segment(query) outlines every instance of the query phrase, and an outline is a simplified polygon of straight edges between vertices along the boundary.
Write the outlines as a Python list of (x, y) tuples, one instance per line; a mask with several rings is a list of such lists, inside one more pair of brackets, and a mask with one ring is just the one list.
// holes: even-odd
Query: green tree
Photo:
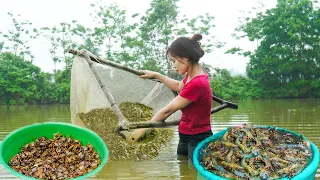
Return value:
[[(264, 12), (257, 13), (256, 17), (251, 18), (247, 17), (247, 22), (241, 25), (238, 30), (244, 33), (243, 37), (247, 37), (251, 41), (257, 40), (259, 44), (258, 48), (253, 52), (242, 52), (242, 54), (250, 56), (250, 61), (247, 67), (247, 75), (254, 80), (257, 80), (262, 86), (265, 91), (265, 96), (270, 97), (320, 97), (320, 62), (319, 58), (320, 42), (319, 43), (320, 32), (316, 29), (320, 29), (320, 11), (316, 7), (315, 9), (311, 0), (278, 0), (277, 6)], [(240, 50), (235, 48), (229, 52), (236, 52)]]
[[(31, 62), (32, 61), (34, 57), (30, 49), (30, 41), (36, 38), (39, 34), (37, 29), (33, 28), (32, 27), (32, 23), (28, 21), (22, 21), (16, 17), (11, 13), (7, 13), (10, 18), (11, 18), (12, 24), (13, 25), (11, 29), (8, 29), (8, 32), (0, 32), (0, 37), (1, 35), (4, 39), (6, 43), (4, 45), (3, 41), (0, 46), (1, 46), (0, 50), (3, 49), (16, 55), (23, 56), (29, 56)], [(20, 16), (19, 14), (18, 17)]]
[(214, 94), (225, 99), (254, 99), (261, 98), (262, 96), (262, 89), (259, 85), (258, 81), (253, 80), (241, 75), (233, 76), (231, 76), (229, 71), (225, 69), (223, 69), (215, 68), (215, 72), (216, 72), (211, 79), (211, 86), (213, 93)]
[(54, 71), (55, 73), (57, 69), (56, 67), (57, 63), (61, 63), (62, 62), (62, 58), (60, 57), (58, 53), (58, 49), (60, 48), (60, 43), (59, 45), (60, 38), (57, 38), (56, 36), (58, 29), (55, 27), (54, 27), (50, 29), (47, 27), (43, 28), (41, 30), (42, 37), (43, 36), (49, 40), (50, 42), (51, 48), (50, 46), (49, 51), (51, 55), (55, 67)]
[(70, 102), (70, 87), (71, 75), (71, 71), (70, 69), (66, 69), (64, 70), (58, 70), (54, 78), (55, 85), (54, 86), (54, 101), (58, 103), (65, 104)]
[(32, 102), (26, 102), (28, 103), (47, 104), (57, 103), (57, 102), (54, 97), (55, 97), (55, 87), (56, 85), (53, 80), (54, 75), (44, 72), (40, 72), (40, 73), (38, 76), (38, 77), (35, 82), (37, 87), (37, 92), (35, 93), (33, 99), (35, 100)]
[(145, 15), (141, 17), (139, 29), (140, 30), (139, 35), (141, 39), (142, 61), (143, 68), (149, 69), (161, 72), (161, 69), (166, 68), (165, 73), (170, 69), (170, 64), (166, 56), (165, 50), (169, 45), (170, 41), (172, 41), (174, 32), (173, 33), (175, 24), (177, 24), (178, 8), (177, 4), (178, 0), (152, 0), (150, 4), (150, 8), (146, 11)]
[(42, 27), (41, 30), (41, 34), (50, 41), (51, 47), (49, 50), (50, 53), (53, 61), (56, 67), (56, 63), (60, 63), (61, 62), (65, 64), (65, 69), (70, 69), (72, 64), (72, 55), (68, 53), (69, 48), (73, 48), (77, 45), (76, 44), (74, 40), (74, 35), (72, 27), (72, 25), (68, 23), (63, 22), (58, 25), (60, 26), (55, 26), (52, 28), (46, 27)]
[[(103, 5), (102, 1), (99, 2), (91, 5), (93, 9), (94, 13), (92, 13), (93, 19), (98, 25), (98, 26), (94, 28), (94, 33), (92, 34), (94, 37), (94, 41), (102, 45), (102, 49), (106, 50), (106, 58), (113, 61), (120, 62), (126, 64), (130, 64), (137, 59), (131, 54), (132, 42), (135, 41), (134, 34), (136, 27), (136, 23), (129, 24), (126, 19), (126, 10), (122, 9), (116, 4), (107, 5)], [(134, 17), (137, 15), (133, 15), (131, 21), (134, 21)]]
[(95, 34), (93, 30), (77, 23), (78, 22), (74, 20), (73, 22), (72, 20), (72, 30), (74, 37), (75, 35), (77, 39), (80, 39), (80, 42), (74, 45), (75, 48), (81, 49), (85, 49), (91, 52), (96, 55), (98, 55), (100, 54), (99, 43), (94, 37), (95, 37)]
[(189, 19), (184, 15), (179, 24), (180, 28), (179, 27), (175, 28), (175, 31), (177, 35), (182, 35), (198, 33), (204, 35), (205, 39), (204, 43), (202, 43), (202, 48), (206, 51), (204, 52), (208, 53), (212, 52), (215, 48), (219, 48), (224, 47), (225, 43), (218, 40), (216, 36), (212, 35), (211, 30), (215, 28), (214, 20), (214, 16), (210, 15), (209, 13), (205, 13), (205, 14)]
[(0, 42), (0, 54), (4, 46), (4, 42)]
[[(195, 33), (200, 33), (204, 35), (209, 35), (211, 30), (215, 27), (213, 23), (214, 17), (207, 13), (191, 19), (187, 19), (184, 15), (181, 19), (179, 13), (179, 9), (177, 5), (178, 0), (152, 0), (149, 8), (146, 12), (141, 18), (139, 29), (139, 37), (141, 41), (140, 45), (141, 53), (141, 59), (143, 68), (147, 68), (152, 70), (159, 71), (164, 73), (168, 73), (170, 69), (170, 64), (167, 58), (165, 50), (174, 39), (178, 36), (189, 36)], [(209, 37), (205, 38), (209, 40), (202, 45), (205, 47), (206, 52), (210, 52), (214, 47), (221, 47), (222, 43), (218, 42), (214, 36)], [(161, 71), (162, 68), (165, 71)]]
[(42, 88), (45, 86), (42, 83), (46, 80), (41, 73), (40, 68), (34, 65), (29, 61), (25, 61), (22, 56), (17, 56), (11, 53), (2, 53), (0, 56), (0, 98), (1, 104), (17, 104), (34, 103), (42, 98), (36, 95), (42, 92)]

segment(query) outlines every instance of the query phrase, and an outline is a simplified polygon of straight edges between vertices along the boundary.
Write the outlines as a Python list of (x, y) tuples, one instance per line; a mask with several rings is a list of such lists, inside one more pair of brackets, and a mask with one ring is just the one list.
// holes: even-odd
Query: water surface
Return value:
[[(217, 113), (212, 116), (212, 129), (214, 133), (224, 129), (227, 127), (247, 123), (258, 125), (271, 125), (284, 128), (301, 134), (305, 136), (320, 148), (320, 99), (295, 99), (293, 100), (263, 100), (241, 101), (233, 101), (239, 105), (239, 110), (226, 109)], [(189, 162), (184, 158), (176, 157), (176, 148), (178, 141), (178, 134), (175, 127), (175, 132), (174, 136), (167, 149), (160, 154), (156, 159), (137, 162), (131, 161), (118, 161), (108, 162), (106, 166), (97, 175), (95, 179), (157, 179), (180, 179), (189, 180), (198, 178), (197, 172)], [(69, 105), (29, 105), (27, 106), (0, 106), (0, 142), (9, 133), (14, 129), (35, 123), (52, 121), (59, 122), (70, 122), (70, 110)], [(0, 179), (6, 179), (10, 177), (1, 170), (0, 173)], [(320, 179), (320, 170), (319, 168), (315, 179)]]

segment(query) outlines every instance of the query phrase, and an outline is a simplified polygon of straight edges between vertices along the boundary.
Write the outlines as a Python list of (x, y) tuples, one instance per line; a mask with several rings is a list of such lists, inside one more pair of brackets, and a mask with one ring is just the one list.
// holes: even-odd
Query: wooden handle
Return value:
[[(96, 56), (89, 52), (87, 52), (89, 57), (90, 57), (90, 60), (94, 62), (111, 66), (134, 74), (139, 76), (145, 74), (141, 72), (136, 70), (120, 64), (107, 60), (100, 58)], [(82, 53), (79, 51), (74, 49), (70, 49), (69, 52), (70, 53), (75, 55), (79, 55)], [(155, 79), (153, 78), (149, 80), (152, 80), (157, 82), (161, 82), (157, 79)]]
[(175, 126), (179, 125), (180, 120), (179, 119), (177, 120), (161, 122), (153, 122), (149, 121), (141, 122), (136, 122), (128, 123), (126, 127), (120, 127), (119, 131), (134, 129), (143, 128), (165, 128), (173, 126)]
[[(176, 126), (179, 125), (180, 120), (178, 118), (178, 120), (159, 122), (149, 122), (151, 121), (144, 122), (140, 122), (128, 123), (126, 127), (122, 127), (119, 129), (120, 131), (132, 129), (143, 128), (164, 128), (172, 126)], [(222, 103), (222, 104), (216, 107), (211, 109), (211, 114), (213, 114), (222, 110), (226, 108), (236, 109), (235, 108), (235, 107), (238, 108), (238, 107), (239, 106), (234, 103), (230, 104), (228, 103)], [(233, 104), (234, 104), (237, 106), (231, 105)], [(224, 101), (222, 102), (226, 102), (228, 101)]]
[[(96, 56), (91, 53), (88, 54), (88, 55), (90, 58), (90, 60), (98, 63), (104, 64), (120, 69), (127, 71), (140, 76), (141, 75), (142, 75), (144, 74), (138, 71), (125, 66), (111, 61), (96, 57)], [(79, 55), (81, 52), (77, 50), (73, 49), (71, 49), (70, 48), (69, 53), (76, 55)]]

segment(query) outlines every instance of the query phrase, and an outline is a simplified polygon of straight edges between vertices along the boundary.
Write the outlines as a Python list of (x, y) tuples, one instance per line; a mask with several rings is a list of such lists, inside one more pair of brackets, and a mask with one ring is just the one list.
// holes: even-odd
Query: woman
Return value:
[[(185, 155), (192, 159), (193, 150), (199, 142), (212, 135), (210, 120), (210, 114), (212, 102), (212, 92), (208, 75), (201, 67), (198, 62), (200, 58), (204, 55), (204, 51), (201, 49), (199, 41), (203, 38), (200, 34), (195, 34), (192, 38), (182, 37), (175, 40), (170, 46), (167, 51), (167, 55), (174, 69), (181, 75), (185, 75), (184, 79), (180, 81), (175, 80), (156, 72), (145, 70), (140, 71), (145, 74), (139, 77), (144, 78), (156, 78), (159, 80), (172, 90), (180, 93), (170, 103), (159, 111), (156, 115), (152, 117), (151, 121), (164, 121), (172, 114), (178, 110), (182, 110), (182, 114), (178, 129), (179, 131), (179, 142), (177, 150), (177, 155)], [(132, 134), (129, 140), (135, 142), (144, 135), (147, 129), (137, 129)]]

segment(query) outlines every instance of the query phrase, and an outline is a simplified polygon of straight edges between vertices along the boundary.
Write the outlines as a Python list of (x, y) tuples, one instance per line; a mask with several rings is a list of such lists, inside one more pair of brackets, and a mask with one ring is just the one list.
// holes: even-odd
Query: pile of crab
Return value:
[(19, 172), (27, 176), (43, 179), (65, 179), (78, 177), (88, 173), (98, 167), (101, 162), (100, 159), (100, 155), (96, 152), (91, 144), (87, 144), (86, 146), (82, 146), (80, 140), (75, 140), (70, 137), (64, 137), (58, 133), (54, 135), (54, 139), (48, 139), (44, 137), (39, 138), (32, 142), (22, 147), (21, 151), (10, 159), (9, 163), (10, 167)]
[(276, 179), (286, 177), (290, 178), (296, 175), (308, 165), (312, 157), (312, 153), (309, 142), (302, 137), (291, 133), (280, 130), (274, 127), (266, 127), (246, 125), (232, 127), (225, 133), (223, 137), (215, 141), (209, 143), (205, 148), (201, 150), (202, 159), (200, 159), (201, 165), (206, 169), (219, 176), (232, 179)]

